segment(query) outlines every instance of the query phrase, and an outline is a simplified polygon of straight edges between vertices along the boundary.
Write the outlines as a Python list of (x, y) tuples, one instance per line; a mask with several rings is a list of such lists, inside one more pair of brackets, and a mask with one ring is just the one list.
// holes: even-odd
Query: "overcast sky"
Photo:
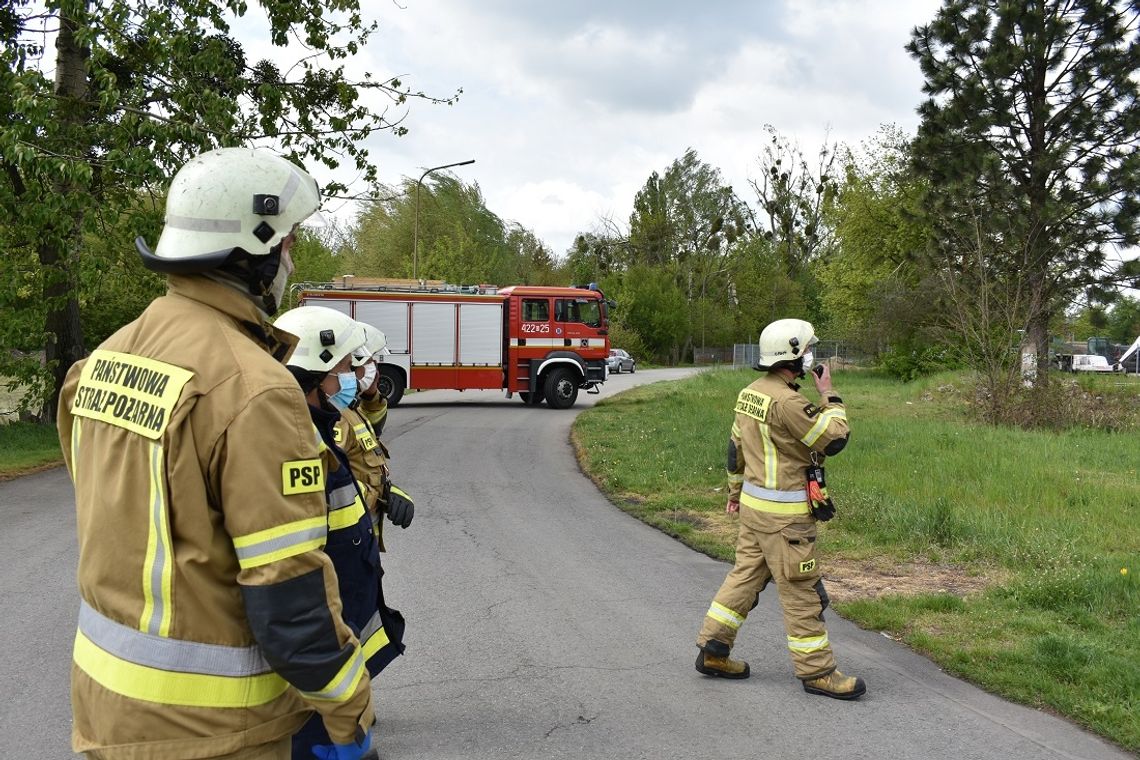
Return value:
[[(377, 136), (370, 145), (384, 182), (418, 176), (427, 167), (474, 158), (477, 163), (454, 170), (462, 180), (479, 182), (490, 209), (533, 230), (560, 256), (578, 232), (593, 228), (605, 216), (626, 227), (634, 196), (653, 170), (662, 171), (691, 146), (749, 202), (756, 200), (746, 181), (755, 174), (766, 122), (796, 142), (808, 156), (816, 154), (828, 129), (835, 140), (856, 146), (888, 122), (913, 132), (923, 82), (916, 63), (903, 51), (913, 27), (931, 20), (940, 3), (935, 0), (740, 0), (699, 3), (670, 0), (564, 0), (560, 3), (512, 0), (400, 0), (400, 4), (373, 0), (362, 4), (382, 25), (361, 63), (378, 76), (399, 74), (411, 88), (442, 96), (464, 89), (454, 106), (411, 105), (406, 137)], [(350, 209), (333, 207), (337, 217), (350, 216)]]

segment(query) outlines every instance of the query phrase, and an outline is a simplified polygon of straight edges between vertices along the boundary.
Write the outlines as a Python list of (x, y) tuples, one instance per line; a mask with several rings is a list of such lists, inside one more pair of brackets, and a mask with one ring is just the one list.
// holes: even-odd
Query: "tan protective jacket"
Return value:
[(736, 402), (728, 454), (729, 498), (740, 500), (741, 506), (756, 510), (765, 516), (765, 526), (775, 531), (793, 522), (811, 522), (806, 490), (806, 470), (815, 452), (818, 463), (823, 463), (825, 451), (848, 438), (849, 430), (845, 409), (837, 396), (831, 396), (822, 407), (816, 406), (798, 391), (798, 386), (788, 382), (774, 372), (770, 372), (741, 391)]
[(389, 475), (387, 464), (387, 450), (379, 439), (370, 421), (364, 416), (362, 407), (340, 409), (341, 418), (334, 429), (335, 441), (346, 454), (354, 476), (364, 497), (364, 501), (380, 543), (380, 550), (384, 550), (382, 535), (382, 513), (384, 505), (381, 501), (385, 483)]
[(70, 370), (61, 395), (58, 421), (64, 457), (75, 484), (78, 525), (80, 613), (72, 671), (73, 747), (76, 751), (99, 750), (104, 758), (198, 758), (226, 754), (293, 734), (313, 708), (321, 713), (334, 741), (348, 742), (373, 723), (370, 689), (358, 641), (341, 619), (336, 577), (322, 548), (327, 531), (323, 472), (306, 404), (295, 380), (280, 363), (291, 350), (294, 338), (267, 325), (253, 303), (237, 291), (199, 275), (171, 276), (169, 291)]

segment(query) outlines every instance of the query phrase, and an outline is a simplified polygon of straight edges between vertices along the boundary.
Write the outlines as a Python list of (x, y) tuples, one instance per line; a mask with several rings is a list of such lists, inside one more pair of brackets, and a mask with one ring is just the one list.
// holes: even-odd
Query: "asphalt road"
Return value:
[[(614, 508), (578, 470), (568, 438), (574, 414), (599, 397), (583, 395), (572, 411), (531, 408), (492, 392), (410, 394), (392, 413), (384, 437), (393, 451), (394, 480), (416, 497), (416, 518), (407, 531), (387, 528), (386, 594), (408, 619), (407, 653), (374, 682), (379, 719), (375, 740), (385, 760), (506, 758), (773, 758), (926, 760), (933, 757), (1037, 760), (1132, 757), (1063, 720), (1002, 701), (941, 672), (935, 665), (875, 632), (861, 630), (829, 612), (829, 630), (842, 670), (866, 678), (869, 693), (857, 703), (839, 702), (805, 694), (792, 674), (774, 594), (768, 591), (742, 631), (735, 653), (751, 661), (752, 679), (734, 682), (704, 678), (693, 670), (695, 633), (728, 566), (692, 551)], [(76, 613), (74, 525), (69, 480), (61, 469), (0, 484), (0, 681), (9, 696), (0, 700), (0, 758), (69, 758), (68, 668)], [(602, 397), (641, 382), (677, 377), (682, 371), (662, 370), (612, 377)], [(836, 465), (835, 486), (842, 491), (842, 464)]]

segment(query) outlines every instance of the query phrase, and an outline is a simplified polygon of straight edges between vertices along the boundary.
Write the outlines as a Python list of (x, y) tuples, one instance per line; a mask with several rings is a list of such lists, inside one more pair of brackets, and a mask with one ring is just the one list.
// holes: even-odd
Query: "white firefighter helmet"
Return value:
[(341, 312), (323, 306), (302, 306), (290, 310), (280, 315), (274, 324), (279, 328), (298, 337), (298, 344), (287, 361), (287, 365), (316, 373), (327, 373), (345, 357), (357, 350), (365, 341), (362, 325)]
[(365, 339), (364, 344), (353, 353), (352, 366), (357, 367), (362, 366), (370, 360), (378, 362), (382, 361), (382, 357), (390, 353), (386, 346), (386, 338), (384, 333), (376, 327), (366, 323), (360, 323), (364, 330)]
[(800, 319), (781, 319), (773, 322), (764, 328), (759, 339), (759, 355), (756, 368), (765, 370), (788, 365), (803, 357), (818, 340), (810, 323)]
[(161, 272), (186, 273), (207, 271), (221, 265), (236, 248), (252, 256), (266, 256), (300, 223), (317, 211), (320, 204), (319, 188), (313, 177), (293, 163), (267, 150), (247, 148), (221, 148), (204, 153), (190, 160), (175, 174), (168, 192), (164, 230), (153, 253), (141, 237), (135, 241), (146, 267)]

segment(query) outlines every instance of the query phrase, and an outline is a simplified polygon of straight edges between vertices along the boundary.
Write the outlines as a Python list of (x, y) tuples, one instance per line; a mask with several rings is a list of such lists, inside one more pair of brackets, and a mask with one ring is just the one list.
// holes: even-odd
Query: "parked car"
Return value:
[(1108, 361), (1105, 357), (1098, 355), (1076, 354), (1078, 355), (1058, 355), (1057, 360), (1058, 369), (1069, 372), (1113, 372), (1115, 368)]
[(624, 371), (632, 373), (636, 371), (636, 361), (629, 353), (621, 349), (611, 349), (607, 361), (610, 373), (614, 374), (618, 374)]

